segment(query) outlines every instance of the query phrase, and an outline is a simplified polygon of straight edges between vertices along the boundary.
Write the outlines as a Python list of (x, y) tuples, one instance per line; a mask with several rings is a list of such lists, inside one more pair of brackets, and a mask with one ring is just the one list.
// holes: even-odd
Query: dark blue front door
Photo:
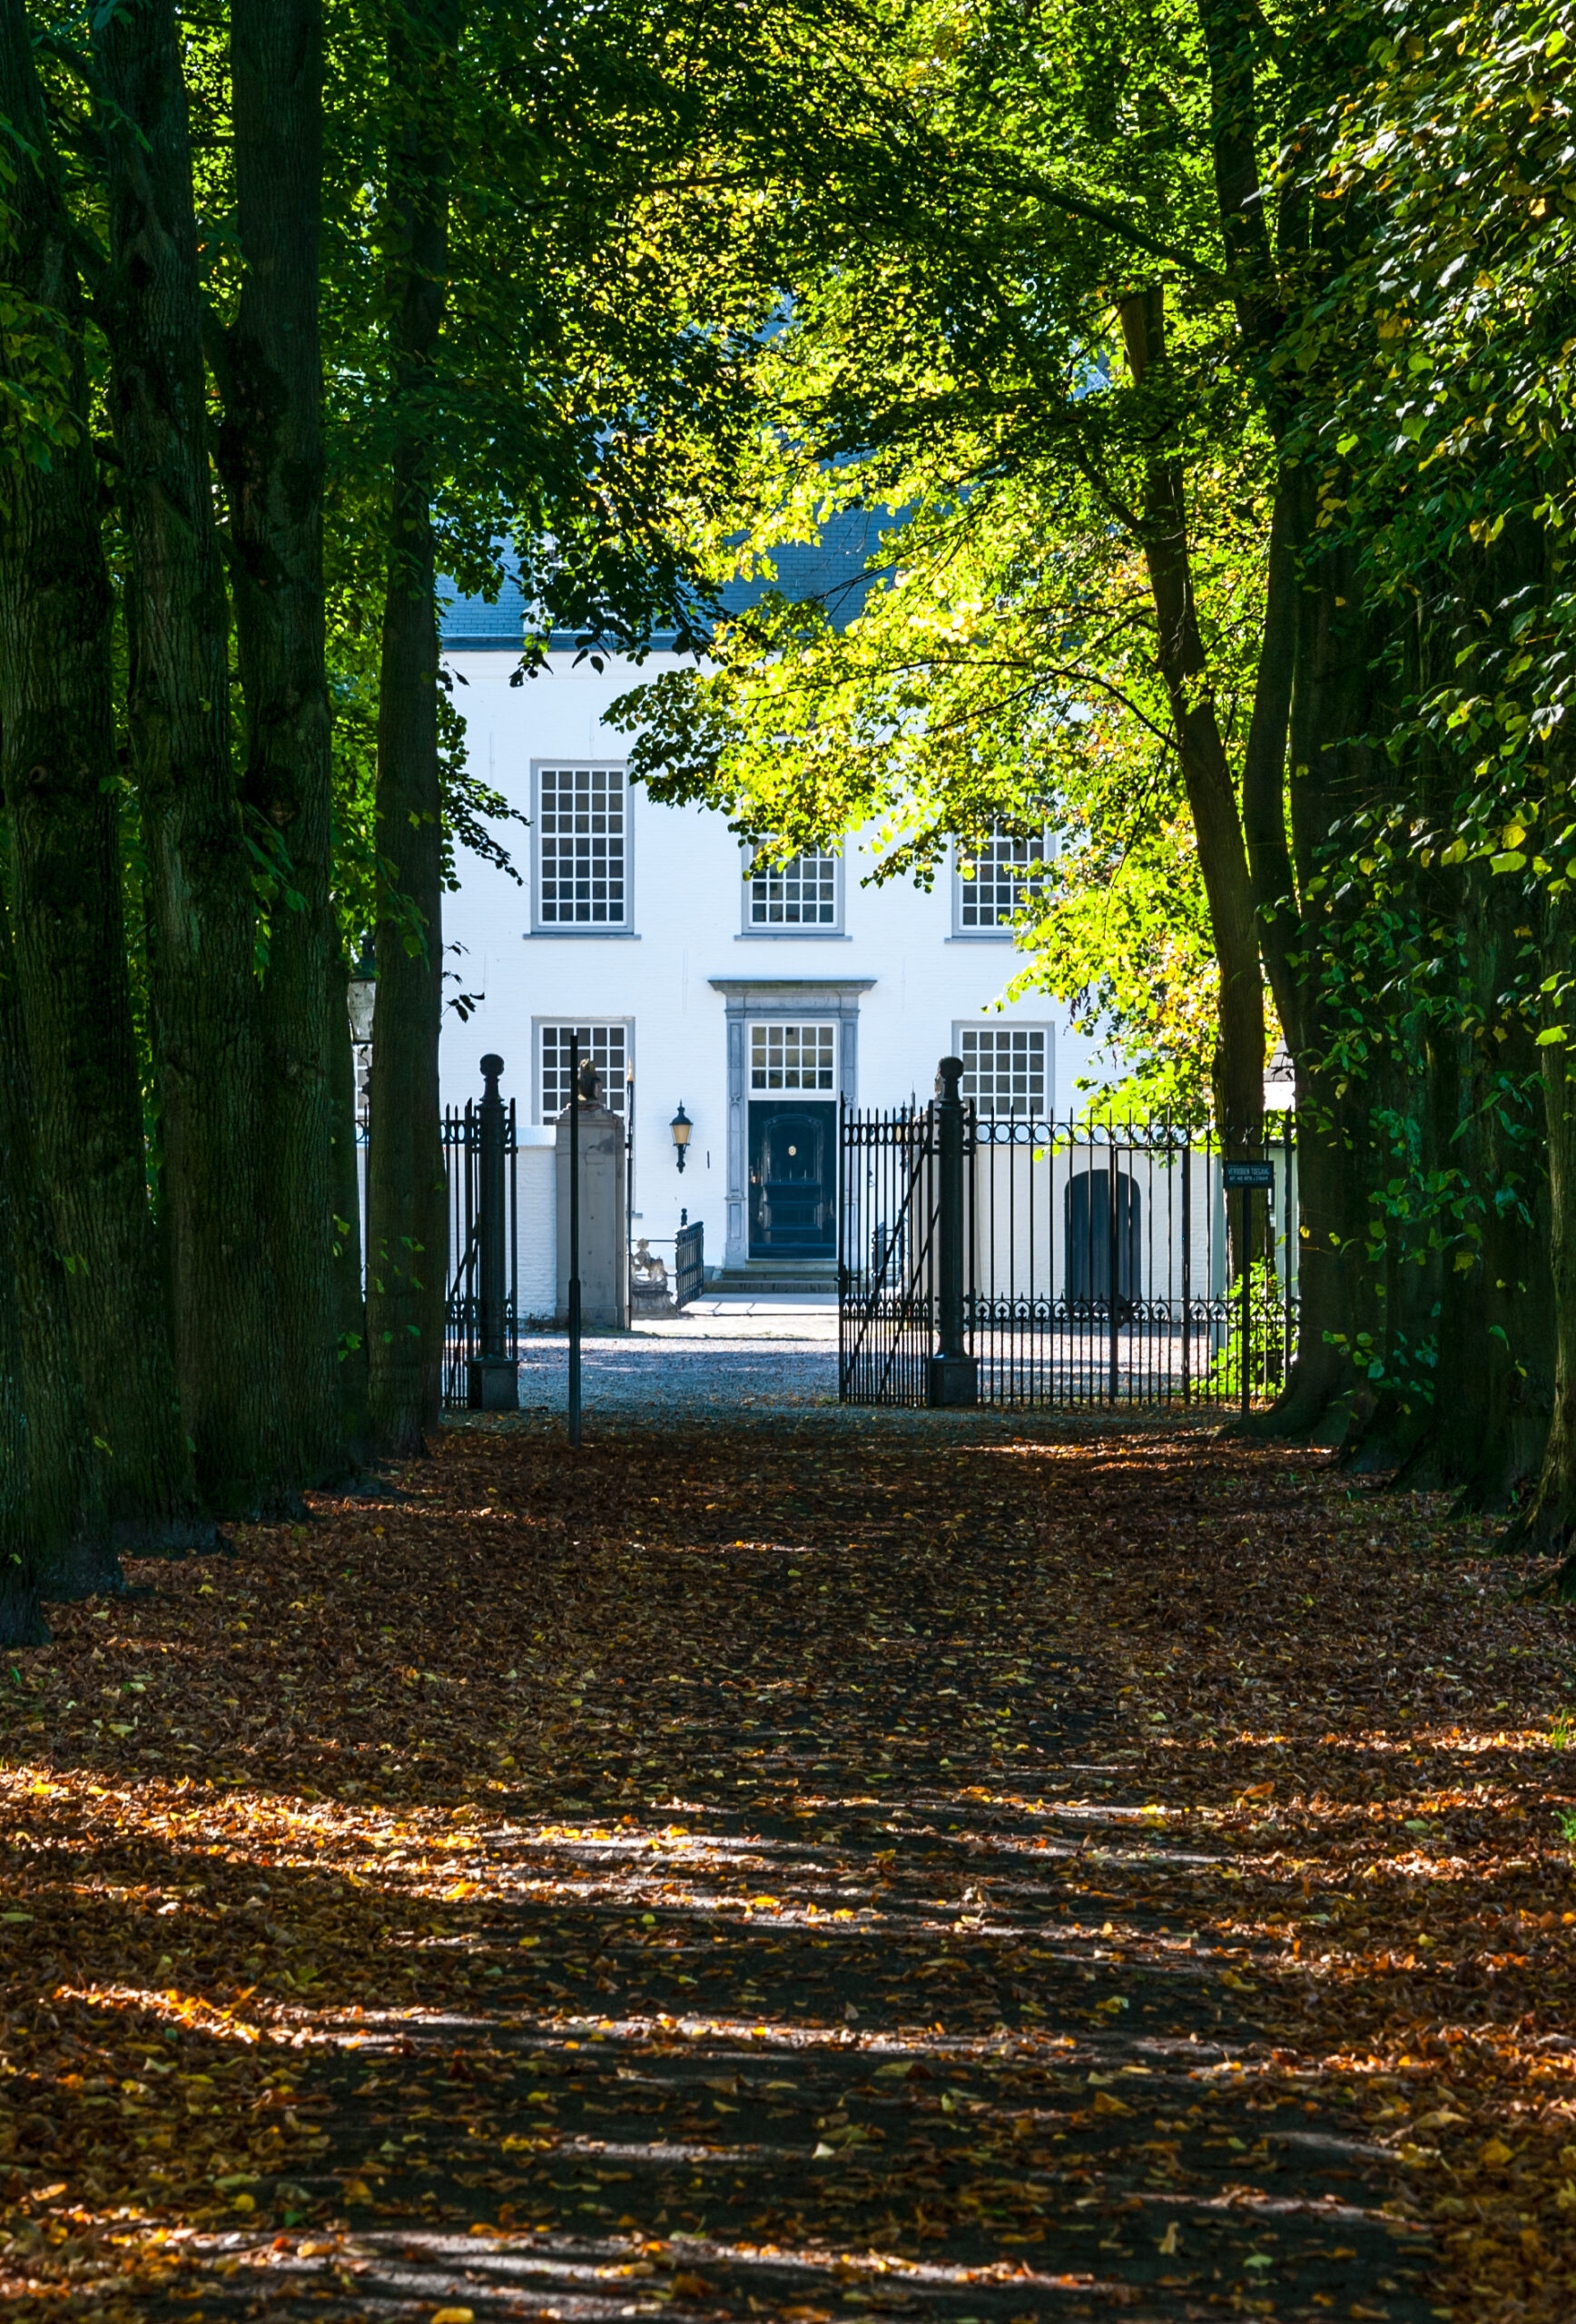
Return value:
[(778, 1104), (750, 1104), (750, 1256), (820, 1257), (834, 1256), (836, 1246), (836, 1108), (834, 1104), (787, 1100)]

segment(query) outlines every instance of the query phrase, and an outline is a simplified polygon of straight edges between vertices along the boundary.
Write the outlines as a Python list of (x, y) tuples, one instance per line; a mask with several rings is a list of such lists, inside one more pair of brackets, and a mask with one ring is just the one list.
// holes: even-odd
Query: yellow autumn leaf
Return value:
[(1487, 2167), (1497, 2168), (1509, 2162), (1512, 2158), (1513, 2150), (1495, 2137), (1487, 2142), (1480, 2152), (1480, 2159)]
[(1175, 2257), (1179, 2250), (1177, 2224), (1174, 2221), (1167, 2225), (1165, 2235), (1158, 2242), (1157, 2249), (1161, 2256)]
[(1092, 2110), (1098, 2113), (1122, 2115), (1131, 2114), (1132, 2110), (1127, 2103), (1102, 2089), (1096, 2093)]
[(474, 2324), (474, 2311), (470, 2307), (455, 2305), (443, 2307), (435, 2311), (430, 2319), (430, 2324)]

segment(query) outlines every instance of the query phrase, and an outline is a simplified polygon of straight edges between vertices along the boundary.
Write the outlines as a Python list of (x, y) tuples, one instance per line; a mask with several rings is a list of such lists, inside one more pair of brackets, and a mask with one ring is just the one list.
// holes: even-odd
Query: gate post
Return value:
[(941, 1059), (936, 1086), (936, 1118), (939, 1168), (937, 1240), (937, 1271), (939, 1348), (929, 1364), (928, 1401), (932, 1407), (972, 1406), (978, 1403), (978, 1364), (965, 1347), (964, 1319), (965, 1254), (964, 1155), (964, 1111), (959, 1088), (965, 1064), (956, 1057)]
[(468, 1401), (471, 1410), (510, 1411), (518, 1410), (518, 1366), (507, 1345), (506, 1183), (505, 1179), (506, 1116), (497, 1084), (505, 1060), (491, 1053), (479, 1060), (486, 1084), (479, 1108), (479, 1176), (478, 1228), (478, 1324), (479, 1353), (468, 1364)]

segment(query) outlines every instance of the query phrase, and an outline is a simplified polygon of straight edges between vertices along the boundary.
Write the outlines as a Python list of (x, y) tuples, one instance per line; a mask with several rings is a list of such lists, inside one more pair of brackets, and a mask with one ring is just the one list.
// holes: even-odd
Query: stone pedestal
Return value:
[(970, 1356), (931, 1355), (928, 1363), (928, 1403), (931, 1408), (972, 1407), (978, 1403), (978, 1369), (976, 1360)]
[(473, 1411), (499, 1412), (518, 1410), (518, 1364), (515, 1359), (478, 1357), (470, 1359), (468, 1365), (468, 1408)]
[[(579, 1253), (583, 1327), (586, 1332), (625, 1331), (629, 1324), (629, 1265), (626, 1237), (625, 1133), (621, 1119), (601, 1105), (581, 1103), (578, 1128), (580, 1181)], [(566, 1108), (557, 1121), (557, 1319), (561, 1328), (566, 1323), (569, 1250), (570, 1121)]]

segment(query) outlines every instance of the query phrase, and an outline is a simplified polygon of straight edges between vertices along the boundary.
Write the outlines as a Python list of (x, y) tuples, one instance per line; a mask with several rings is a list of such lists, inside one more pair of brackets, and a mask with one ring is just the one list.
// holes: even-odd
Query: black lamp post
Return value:
[(685, 1166), (685, 1153), (690, 1138), (693, 1126), (680, 1100), (678, 1109), (670, 1125), (678, 1170), (682, 1174)]

